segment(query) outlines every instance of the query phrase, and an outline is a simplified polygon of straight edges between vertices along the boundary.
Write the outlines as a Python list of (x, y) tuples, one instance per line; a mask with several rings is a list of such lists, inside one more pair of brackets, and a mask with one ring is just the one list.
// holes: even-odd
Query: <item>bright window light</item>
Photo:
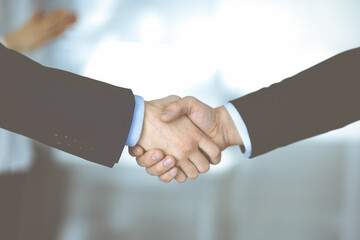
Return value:
[(188, 46), (159, 44), (121, 42), (117, 41), (104, 41), (97, 49), (91, 57), (85, 71), (86, 76), (105, 81), (114, 85), (131, 88), (135, 93), (143, 96), (147, 99), (153, 99), (167, 96), (171, 94), (184, 95), (187, 89), (192, 87), (196, 83), (207, 80), (213, 76), (217, 68), (216, 59), (211, 57), (208, 52)]
[(149, 14), (143, 18), (140, 28), (140, 32), (143, 42), (152, 43), (158, 43), (161, 39), (163, 35), (163, 28), (162, 24), (160, 20), (157, 16), (153, 14)]

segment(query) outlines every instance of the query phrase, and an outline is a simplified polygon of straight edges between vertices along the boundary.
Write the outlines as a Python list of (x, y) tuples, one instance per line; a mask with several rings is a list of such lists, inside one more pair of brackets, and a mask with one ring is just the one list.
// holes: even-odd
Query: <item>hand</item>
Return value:
[[(243, 145), (242, 141), (234, 124), (230, 116), (225, 108), (221, 107), (214, 109), (203, 103), (193, 97), (186, 97), (186, 98), (177, 100), (169, 105), (162, 114), (161, 119), (165, 122), (169, 122), (174, 120), (183, 115), (188, 116), (192, 122), (196, 125), (211, 139), (223, 150), (229, 146), (234, 145)], [(143, 155), (141, 148), (137, 151), (133, 151), (139, 147), (137, 146), (129, 151), (138, 158), (145, 159), (149, 158), (149, 155)], [(153, 171), (152, 174), (157, 176), (164, 175), (169, 176), (169, 172), (165, 172), (163, 168), (162, 171)], [(153, 166), (153, 162), (148, 160), (143, 166), (150, 168)], [(176, 167), (171, 170), (175, 171)]]
[[(178, 167), (175, 166), (176, 162), (175, 158), (171, 156), (166, 156), (164, 159), (164, 154), (161, 150), (157, 149), (153, 149), (147, 152), (140, 146), (138, 145), (131, 148), (129, 146), (129, 152), (131, 156), (136, 157), (136, 160), (139, 166), (145, 167), (148, 174), (154, 176), (158, 176), (159, 180), (166, 183), (170, 182), (178, 175), (179, 171)], [(178, 182), (182, 182), (186, 181), (186, 176), (183, 172), (182, 175), (177, 177)]]
[(67, 28), (76, 22), (76, 15), (68, 10), (64, 9), (57, 9), (45, 14), (43, 10), (39, 9), (32, 16), (24, 25), (17, 30), (3, 37), (8, 48), (21, 52), (30, 51), (34, 50), (40, 47), (64, 33)]
[(225, 107), (223, 106), (214, 109), (203, 103), (197, 99), (193, 97), (186, 97), (170, 104), (165, 110), (161, 116), (161, 120), (168, 123), (173, 121), (184, 115), (186, 115), (197, 127), (220, 147), (221, 151), (225, 149), (229, 146), (236, 145), (241, 145), (243, 144), (237, 129), (231, 117)]
[(180, 116), (176, 119), (166, 124), (159, 119), (162, 113), (168, 105), (180, 99), (179, 97), (173, 96), (169, 96), (169, 97), (162, 99), (149, 102), (145, 102), (145, 113), (143, 129), (138, 145), (142, 146), (146, 151), (155, 148), (163, 150), (165, 154), (174, 156), (177, 161), (177, 165), (180, 169), (175, 179), (180, 182), (185, 181), (182, 176), (184, 172), (188, 178), (194, 179), (198, 177), (199, 172), (202, 173), (209, 171), (209, 161), (214, 164), (217, 164), (220, 160), (221, 156), (221, 152), (218, 146), (200, 131), (189, 119), (184, 116)]

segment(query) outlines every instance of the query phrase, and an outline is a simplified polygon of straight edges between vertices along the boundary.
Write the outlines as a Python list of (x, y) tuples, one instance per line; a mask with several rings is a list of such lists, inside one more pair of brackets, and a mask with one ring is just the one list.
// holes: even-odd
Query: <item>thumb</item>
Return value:
[(139, 157), (143, 155), (144, 153), (145, 155), (145, 150), (139, 145), (137, 145), (133, 147), (129, 147), (128, 150), (129, 150), (129, 154), (133, 157)]
[(170, 104), (163, 112), (160, 118), (161, 118), (162, 121), (166, 122), (170, 122), (175, 120), (184, 115), (189, 115), (191, 111), (191, 105), (187, 98), (184, 98)]

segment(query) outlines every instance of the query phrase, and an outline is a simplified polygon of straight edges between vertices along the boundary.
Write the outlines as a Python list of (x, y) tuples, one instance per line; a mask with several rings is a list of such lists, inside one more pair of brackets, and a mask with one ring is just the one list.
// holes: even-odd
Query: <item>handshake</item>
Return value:
[(221, 151), (232, 145), (242, 145), (242, 141), (234, 123), (226, 108), (222, 106), (214, 109), (205, 104), (193, 97), (189, 97), (181, 98), (177, 96), (169, 96), (162, 99), (145, 102), (145, 114), (141, 136), (136, 146), (129, 148), (129, 154), (136, 158), (138, 165), (146, 168), (147, 173), (154, 176), (158, 176), (161, 181), (166, 182), (170, 182), (175, 178), (178, 183), (185, 182), (187, 178), (194, 179), (198, 177), (199, 173), (205, 173), (210, 169), (210, 164), (218, 164), (221, 159)]
[[(133, 147), (129, 149), (130, 154), (136, 158), (139, 165), (145, 167), (148, 173), (159, 177), (162, 182), (169, 182), (174, 178), (179, 182), (184, 182), (187, 178), (196, 179), (200, 173), (208, 172), (210, 164), (219, 164), (221, 157), (221, 151), (232, 145), (242, 145), (245, 157), (255, 157), (281, 147), (342, 127), (359, 120), (360, 85), (359, 76), (360, 48), (343, 52), (280, 82), (233, 100), (225, 105), (214, 109), (192, 97), (181, 98), (174, 96), (144, 103), (141, 97), (132, 95), (131, 90), (117, 87), (60, 70), (44, 67), (9, 49), (0, 44), (0, 66), (3, 77), (0, 86), (1, 107), (3, 111), (0, 123), (0, 127), (25, 136), (96, 163), (111, 167), (118, 161), (123, 146), (126, 133), (128, 133), (126, 144)], [(57, 135), (66, 135), (74, 133), (74, 143), (62, 144)], [(135, 108), (128, 103), (135, 96)], [(130, 110), (134, 110), (134, 115), (131, 122)], [(89, 149), (89, 142), (93, 145)]]

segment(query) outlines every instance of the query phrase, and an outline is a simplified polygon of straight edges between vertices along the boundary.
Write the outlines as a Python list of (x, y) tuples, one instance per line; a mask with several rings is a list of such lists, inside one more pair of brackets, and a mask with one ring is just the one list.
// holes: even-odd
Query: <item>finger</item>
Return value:
[(172, 103), (165, 109), (160, 117), (161, 120), (165, 122), (169, 122), (174, 120), (178, 118), (183, 115), (187, 114), (189, 110), (189, 106), (188, 106), (184, 103), (183, 99), (181, 99), (177, 101)]
[(55, 27), (60, 20), (61, 22), (63, 18), (62, 13), (58, 12), (51, 12), (49, 13), (48, 13), (42, 18), (40, 23), (39, 24), (40, 28), (39, 29), (40, 33), (45, 40), (49, 39), (55, 35), (55, 32), (57, 32), (60, 30), (56, 27)]
[(209, 171), (210, 167), (209, 161), (205, 158), (205, 156), (198, 151), (194, 153), (190, 156), (191, 163), (192, 162), (200, 173), (204, 173), (208, 171)]
[(68, 27), (77, 21), (77, 15), (76, 17), (75, 13), (69, 11), (65, 11), (61, 16), (62, 17), (57, 18), (55, 22), (54, 23), (54, 27), (59, 29), (63, 28), (67, 28)]
[(221, 159), (221, 151), (219, 147), (212, 141), (206, 136), (204, 136), (200, 139), (199, 143), (199, 147), (205, 154), (205, 156), (207, 156), (210, 162), (215, 165), (219, 163)]
[(49, 24), (50, 26), (59, 21), (59, 19), (62, 19), (66, 17), (69, 11), (65, 9), (54, 9), (56, 10), (49, 11), (46, 13), (44, 19), (43, 17), (43, 21), (45, 24)]
[(151, 149), (141, 156), (136, 158), (136, 160), (139, 166), (146, 167), (148, 168), (154, 165), (164, 158), (164, 155), (162, 151), (158, 149)]
[[(64, 23), (71, 22), (72, 22), (76, 19), (74, 13), (71, 12), (71, 11), (64, 9), (58, 9), (48, 12), (42, 20), (42, 23), (44, 27), (44, 29), (49, 30), (56, 28), (59, 29), (62, 27), (64, 27)], [(60, 27), (56, 27), (58, 24)]]
[(175, 166), (176, 162), (174, 157), (172, 156), (166, 156), (164, 159), (150, 167), (146, 168), (147, 173), (150, 175), (155, 176), (159, 176), (165, 173)]
[(170, 104), (169, 105), (163, 112), (161, 116), (161, 120), (165, 122), (169, 122), (174, 120), (178, 118), (183, 115), (190, 115), (192, 110), (193, 105), (198, 101), (196, 98), (192, 97), (186, 97)]
[(35, 21), (41, 19), (44, 15), (44, 10), (43, 8), (40, 8), (36, 9), (32, 16), (31, 15), (30, 21)]
[(58, 37), (64, 33), (69, 27), (75, 23), (77, 19), (75, 15), (73, 13), (69, 12), (63, 12), (61, 15), (57, 13), (58, 18), (49, 18), (42, 20), (44, 21), (45, 31), (46, 29), (44, 36), (46, 39), (51, 39), (57, 37)]
[(176, 176), (178, 173), (179, 169), (177, 167), (173, 167), (171, 170), (163, 174), (158, 177), (160, 181), (167, 183), (171, 182)]
[(188, 178), (192, 179), (196, 179), (198, 177), (199, 173), (199, 172), (192, 162), (189, 160), (185, 161), (181, 161), (181, 164), (178, 166), (181, 168)]
[(137, 146), (131, 147), (128, 148), (129, 154), (133, 157), (139, 157), (145, 153), (145, 150), (139, 145), (135, 145)]
[(76, 22), (78, 19), (77, 15), (75, 13), (71, 12), (70, 11), (67, 17), (67, 22), (72, 24)]
[(55, 27), (50, 30), (52, 31), (48, 31), (44, 38), (45, 42), (52, 40), (59, 37), (60, 36), (66, 31), (66, 27), (56, 28)]
[(184, 183), (185, 182), (187, 178), (185, 173), (180, 169), (178, 169), (178, 172), (175, 178), (177, 182), (182, 183)]

